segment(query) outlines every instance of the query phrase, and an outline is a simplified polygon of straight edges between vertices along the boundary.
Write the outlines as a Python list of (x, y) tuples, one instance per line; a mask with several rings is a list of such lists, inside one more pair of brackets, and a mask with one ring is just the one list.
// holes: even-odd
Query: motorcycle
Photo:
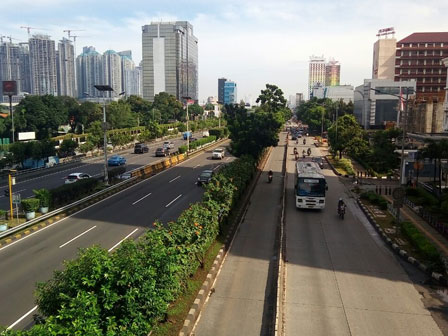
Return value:
[(306, 139), (303, 140), (303, 145), (306, 145)]
[(268, 183), (271, 183), (273, 179), (273, 174), (268, 174)]
[(339, 218), (344, 219), (346, 207), (345, 204), (343, 204), (338, 207), (338, 212)]
[(312, 155), (311, 154), (311, 150), (312, 149), (308, 148), (307, 153), (308, 156)]

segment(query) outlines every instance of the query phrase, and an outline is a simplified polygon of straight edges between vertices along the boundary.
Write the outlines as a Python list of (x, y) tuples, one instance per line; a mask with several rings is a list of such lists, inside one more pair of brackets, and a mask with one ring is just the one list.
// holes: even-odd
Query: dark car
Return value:
[(165, 156), (169, 155), (169, 150), (165, 148), (157, 148), (155, 154), (156, 157), (167, 157)]
[(146, 144), (142, 143), (136, 143), (134, 147), (134, 153), (136, 154), (140, 154), (147, 153), (149, 150), (148, 146)]
[(317, 163), (322, 170), (324, 167), (324, 165), (322, 157), (314, 157), (313, 156), (312, 161)]
[(212, 178), (214, 173), (213, 170), (205, 170), (203, 171), (202, 171), (197, 180), (197, 185), (200, 186), (203, 184), (206, 184), (210, 182)]

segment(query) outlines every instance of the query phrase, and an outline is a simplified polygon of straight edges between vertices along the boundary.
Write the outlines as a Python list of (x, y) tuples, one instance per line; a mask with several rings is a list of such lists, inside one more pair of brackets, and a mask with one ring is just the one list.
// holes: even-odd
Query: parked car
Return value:
[(108, 160), (108, 165), (111, 166), (118, 166), (126, 164), (126, 160), (123, 156), (117, 155), (112, 155)]
[(165, 148), (157, 148), (155, 154), (156, 157), (164, 157), (168, 155), (169, 155), (169, 149)]
[(72, 173), (65, 177), (65, 184), (68, 184), (76, 182), (82, 179), (91, 178), (91, 175), (84, 173)]
[(210, 182), (212, 178), (214, 173), (213, 170), (203, 170), (199, 176), (198, 175), (197, 184), (199, 186), (203, 185), (201, 184), (206, 184)]
[(134, 153), (137, 154), (142, 153), (140, 154), (147, 153), (149, 150), (148, 146), (144, 143), (136, 143), (134, 146)]
[(166, 141), (163, 143), (163, 147), (169, 149), (175, 148), (174, 147), (174, 143), (170, 141)]
[(213, 150), (212, 155), (212, 159), (220, 159), (220, 160), (224, 158), (224, 149), (220, 148), (217, 148)]

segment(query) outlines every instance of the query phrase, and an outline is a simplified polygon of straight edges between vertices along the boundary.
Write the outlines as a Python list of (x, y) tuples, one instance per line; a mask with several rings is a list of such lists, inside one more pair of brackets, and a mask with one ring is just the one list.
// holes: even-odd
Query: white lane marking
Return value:
[(221, 165), (220, 163), (219, 165), (218, 165), (212, 169), (214, 170), (218, 169)]
[(202, 165), (199, 164), (195, 166), (192, 168), (196, 168)]
[(129, 234), (125, 237), (112, 247), (107, 251), (110, 252), (118, 246), (125, 240), (128, 238), (139, 229), (137, 228), (134, 230)]
[(131, 204), (133, 205), (137, 204), (139, 202), (152, 194), (153, 193), (150, 193), (146, 195), (134, 202)]
[(176, 180), (181, 177), (180, 175), (175, 178), (169, 181), (169, 183), (170, 183)]
[(178, 196), (164, 207), (168, 208), (166, 207), (168, 207), (177, 200), (181, 197), (182, 197), (182, 194), (181, 194)]
[(96, 228), (96, 225), (87, 230), (65, 243), (58, 247), (61, 248), (67, 245), (73, 241), (87, 233), (93, 229)]
[(14, 323), (7, 327), (7, 329), (11, 329), (19, 323), (25, 318), (33, 312), (39, 307), (37, 305), (29, 311), (24, 315), (21, 317), (16, 321)]

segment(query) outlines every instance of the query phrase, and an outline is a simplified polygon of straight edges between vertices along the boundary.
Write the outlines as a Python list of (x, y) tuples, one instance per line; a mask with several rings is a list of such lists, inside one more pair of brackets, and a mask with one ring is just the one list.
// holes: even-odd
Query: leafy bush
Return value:
[(51, 207), (56, 208), (70, 203), (90, 194), (100, 185), (100, 180), (93, 178), (86, 179), (82, 179), (74, 183), (66, 184), (56, 188), (50, 190), (51, 196)]
[[(36, 293), (39, 309), (47, 318), (44, 324), (34, 326), (31, 330), (25, 331), (20, 335), (126, 335), (146, 335), (157, 322), (165, 318), (169, 304), (173, 302), (186, 286), (187, 281), (204, 262), (205, 254), (219, 233), (222, 224), (232, 209), (238, 205), (239, 198), (246, 192), (246, 188), (256, 169), (256, 161), (251, 157), (244, 157), (229, 164), (216, 174), (206, 188), (202, 202), (193, 204), (181, 213), (178, 219), (165, 225), (159, 222), (154, 222), (154, 229), (149, 231), (138, 241), (126, 241), (111, 254), (101, 247), (93, 247), (81, 251), (77, 259), (66, 262), (64, 271), (56, 271), (52, 279), (39, 285)], [(88, 183), (88, 179), (67, 185), (67, 187)]]
[(21, 201), (22, 206), (25, 212), (34, 212), (38, 210), (40, 202), (39, 199), (35, 198), (28, 198)]
[(117, 177), (122, 174), (126, 172), (126, 167), (124, 166), (120, 166), (110, 169), (108, 169), (108, 176), (109, 180), (111, 180), (116, 177)]
[(379, 208), (383, 210), (387, 210), (387, 204), (388, 204), (387, 200), (382, 197), (382, 196), (375, 193), (371, 191), (367, 191), (360, 194), (361, 199), (365, 199), (369, 201), (369, 202), (378, 206), (379, 206)]
[(37, 189), (33, 190), (33, 192), (35, 196), (39, 201), (40, 202), (39, 205), (41, 207), (48, 207), (50, 206), (51, 198), (51, 192), (48, 190), (44, 188), (40, 189)]
[(430, 193), (423, 189), (419, 187), (417, 188), (413, 188), (409, 187), (407, 188), (406, 189), (406, 194), (409, 199), (416, 204), (419, 205), (427, 207), (436, 206), (438, 205), (438, 199)]
[(215, 136), (219, 139), (228, 136), (229, 132), (227, 128), (228, 127), (224, 127), (218, 128), (219, 127), (211, 129), (209, 131), (210, 136)]
[(430, 241), (410, 222), (401, 222), (401, 227), (402, 233), (409, 239), (411, 243), (418, 251), (423, 257), (423, 258), (429, 262), (429, 267), (433, 270), (439, 272), (444, 272), (445, 268), (444, 264), (438, 251)]

